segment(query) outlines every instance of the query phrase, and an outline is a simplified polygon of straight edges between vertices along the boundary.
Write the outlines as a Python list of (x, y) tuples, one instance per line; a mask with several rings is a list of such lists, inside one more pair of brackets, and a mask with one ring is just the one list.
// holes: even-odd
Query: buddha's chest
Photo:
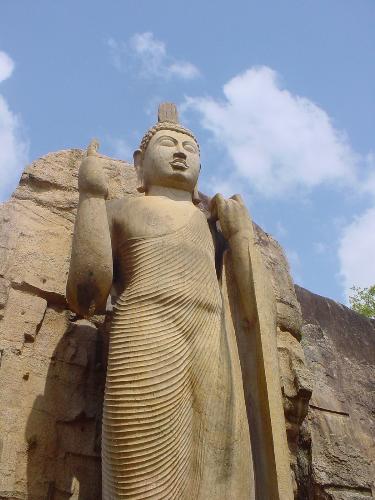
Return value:
[[(181, 303), (195, 303), (208, 310), (214, 310), (220, 302), (215, 265), (215, 255), (213, 239), (208, 224), (200, 212), (195, 211), (183, 225), (176, 229), (156, 236), (128, 238), (118, 249), (117, 255), (121, 271), (123, 285), (131, 295), (140, 297), (144, 294), (157, 300), (169, 302), (171, 298)], [(207, 298), (207, 294), (211, 294), (212, 298)]]
[(156, 238), (179, 231), (186, 226), (193, 218), (198, 225), (202, 226), (200, 230), (210, 232), (204, 215), (192, 203), (178, 202), (172, 202), (171, 200), (149, 199), (145, 197), (136, 200), (131, 204), (121, 213), (116, 214), (117, 242), (120, 246), (124, 244), (129, 240), (141, 238)]
[(117, 246), (116, 253), (119, 273), (117, 279), (119, 283), (132, 289), (142, 283), (146, 276), (157, 276), (157, 279), (151, 281), (147, 286), (148, 294), (153, 289), (155, 293), (161, 288), (168, 290), (173, 289), (190, 279), (203, 282), (204, 287), (216, 286), (215, 253), (215, 247), (209, 225), (203, 213), (193, 206), (191, 208), (180, 205), (174, 210), (168, 210), (166, 205), (152, 206), (153, 210), (147, 210), (151, 206), (138, 204), (122, 215), (122, 219), (116, 218), (116, 223), (118, 227)]

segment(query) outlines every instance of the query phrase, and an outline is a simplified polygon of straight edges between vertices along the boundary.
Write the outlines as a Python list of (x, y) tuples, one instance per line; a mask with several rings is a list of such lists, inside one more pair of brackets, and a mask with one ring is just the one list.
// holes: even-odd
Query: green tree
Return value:
[(351, 287), (352, 292), (353, 290), (353, 295), (349, 296), (349, 300), (350, 306), (353, 310), (367, 317), (371, 318), (375, 318), (375, 285), (374, 285), (367, 288), (363, 288), (355, 286)]

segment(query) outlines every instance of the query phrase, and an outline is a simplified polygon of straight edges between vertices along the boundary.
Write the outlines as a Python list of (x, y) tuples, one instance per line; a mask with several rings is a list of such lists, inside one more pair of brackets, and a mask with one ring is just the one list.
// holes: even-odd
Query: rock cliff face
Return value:
[[(0, 498), (29, 499), (68, 499), (93, 500), (101, 498), (100, 445), (101, 417), (110, 313), (105, 317), (94, 317), (89, 321), (78, 318), (68, 310), (65, 298), (65, 289), (73, 227), (78, 199), (77, 184), (78, 167), (84, 155), (81, 150), (67, 150), (47, 155), (30, 165), (23, 174), (19, 186), (10, 200), (0, 207)], [(325, 405), (320, 401), (313, 403), (306, 420), (313, 382), (305, 362), (304, 345), (310, 366), (321, 386), (328, 387), (324, 394), (329, 402), (332, 394), (340, 395), (339, 386), (329, 385), (324, 370), (334, 370), (331, 360), (334, 354), (336, 366), (344, 367), (331, 334), (330, 316), (326, 313), (326, 323), (320, 326), (325, 341), (319, 338), (313, 310), (315, 302), (309, 305), (298, 290), (306, 323), (314, 326), (303, 326), (304, 337), (301, 345), (302, 315), (282, 249), (274, 239), (256, 227), (256, 238), (271, 276), (277, 300), (279, 362), (292, 471), (297, 498), (354, 498), (369, 497), (371, 475), (367, 459), (359, 455), (365, 448), (339, 444), (337, 436), (338, 452), (330, 452), (330, 428), (317, 409)], [(364, 371), (356, 356), (362, 351), (360, 346), (352, 358), (351, 370), (358, 375), (358, 385), (348, 385), (346, 404), (356, 408), (357, 438), (367, 450), (371, 448), (369, 422), (371, 418), (370, 400), (366, 393), (365, 378), (371, 380), (370, 355), (367, 351), (368, 371)], [(104, 158), (109, 184), (109, 197), (138, 196), (135, 173), (131, 166), (119, 160)], [(324, 473), (348, 478), (354, 474), (348, 490), (358, 496), (347, 497), (343, 481), (335, 479), (330, 484)], [(336, 488), (337, 496), (329, 496), (331, 487)], [(361, 335), (367, 338), (361, 329), (356, 338), (359, 345)], [(360, 385), (362, 396), (357, 398), (355, 392)], [(203, 196), (202, 210), (208, 201)], [(312, 445), (309, 424), (312, 430)]]
[[(66, 308), (65, 291), (73, 226), (78, 198), (77, 185), (78, 167), (83, 156), (80, 150), (69, 150), (47, 155), (27, 168), (11, 200), (0, 207), (0, 372), (1, 381), (0, 398), (0, 498), (29, 499), (97, 499), (101, 498), (100, 446), (101, 412), (105, 371), (106, 322), (104, 317), (94, 317), (91, 322), (79, 319)], [(106, 166), (112, 198), (135, 191), (135, 176), (131, 168), (123, 162), (107, 159)]]
[(344, 306), (326, 298), (314, 294), (300, 287), (296, 287), (297, 296), (301, 305), (304, 322), (302, 329), (302, 343), (314, 383), (308, 416), (311, 438), (310, 482), (305, 484), (310, 491), (310, 497), (316, 499), (348, 500), (355, 499), (367, 500), (374, 497), (375, 489), (375, 321), (365, 318)]

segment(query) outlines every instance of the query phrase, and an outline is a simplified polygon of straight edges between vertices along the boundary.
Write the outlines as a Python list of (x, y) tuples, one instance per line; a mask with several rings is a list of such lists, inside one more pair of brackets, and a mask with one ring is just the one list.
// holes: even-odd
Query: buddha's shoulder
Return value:
[(143, 212), (149, 216), (150, 211), (156, 213), (168, 213), (177, 214), (180, 212), (187, 214), (197, 212), (201, 212), (193, 204), (185, 202), (184, 203), (171, 200), (164, 197), (150, 196), (128, 196), (123, 198), (108, 200), (106, 203), (107, 211), (109, 215), (114, 215), (122, 213), (139, 213)]
[(121, 212), (130, 210), (134, 207), (135, 208), (140, 205), (144, 204), (144, 196), (125, 196), (127, 197), (112, 199), (106, 201), (106, 206), (108, 214), (112, 216)]

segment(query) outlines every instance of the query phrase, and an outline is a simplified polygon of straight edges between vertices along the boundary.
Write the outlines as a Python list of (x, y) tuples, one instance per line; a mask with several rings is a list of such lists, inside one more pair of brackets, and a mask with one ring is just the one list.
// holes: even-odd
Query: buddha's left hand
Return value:
[(226, 200), (221, 194), (217, 194), (212, 198), (210, 206), (212, 217), (219, 220), (222, 232), (224, 237), (229, 241), (236, 233), (248, 234), (252, 234), (252, 222), (248, 211), (241, 196), (237, 194)]

